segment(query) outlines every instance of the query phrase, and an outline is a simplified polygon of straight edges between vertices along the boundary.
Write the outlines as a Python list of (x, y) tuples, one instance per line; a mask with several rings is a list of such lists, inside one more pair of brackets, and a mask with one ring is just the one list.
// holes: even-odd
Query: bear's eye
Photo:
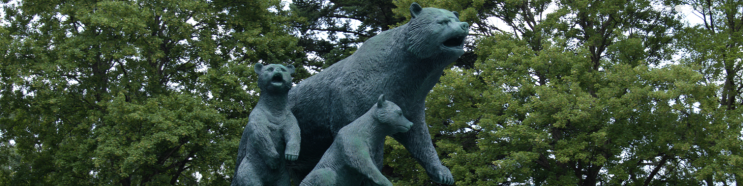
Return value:
[(281, 72), (286, 72), (286, 69), (284, 68), (280, 69), (283, 71)]
[(442, 19), (444, 20), (439, 20), (438, 23), (441, 24), (446, 24), (450, 21), (447, 19)]
[(270, 71), (273, 71), (273, 67), (271, 67), (266, 70)]

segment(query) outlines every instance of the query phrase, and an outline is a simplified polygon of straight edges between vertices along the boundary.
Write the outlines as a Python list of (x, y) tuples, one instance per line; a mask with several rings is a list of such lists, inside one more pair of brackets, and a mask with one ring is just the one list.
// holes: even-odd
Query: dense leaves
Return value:
[[(692, 185), (736, 182), (740, 166), (741, 124), (739, 112), (729, 108), (725, 101), (739, 104), (739, 94), (721, 86), (724, 64), (733, 69), (740, 64), (740, 48), (734, 44), (737, 36), (725, 32), (715, 36), (721, 45), (709, 44), (702, 26), (684, 28), (677, 13), (672, 7), (680, 2), (666, 1), (481, 1), (417, 1), (424, 6), (442, 7), (462, 12), (462, 19), (472, 23), (472, 35), (477, 41), (473, 49), (477, 59), (473, 68), (456, 67), (446, 71), (440, 82), (429, 95), (427, 101), (427, 122), (443, 162), (451, 168), (458, 185), (509, 185), (513, 184), (546, 185)], [(399, 185), (433, 185), (409, 158), (398, 143), (388, 142), (386, 164)], [(681, 63), (673, 58), (680, 49), (688, 51), (683, 44), (700, 47)], [(716, 2), (712, 7), (719, 8), (716, 19), (723, 19), (720, 13), (741, 8), (734, 3)], [(412, 1), (394, 1), (399, 7)], [(739, 87), (740, 80), (732, 79), (733, 87)], [(397, 8), (396, 13), (406, 15), (405, 9)], [(734, 14), (731, 19), (742, 19), (741, 13)], [(722, 50), (719, 55), (703, 50)], [(721, 99), (718, 95), (735, 95)]]
[(396, 16), (391, 10), (396, 7), (391, 1), (387, 0), (293, 0), (291, 6), (292, 14), (299, 17), (294, 23), (300, 39), (299, 45), (305, 48), (305, 51), (311, 56), (305, 64), (308, 68), (316, 70), (321, 70), (349, 56), (356, 50), (358, 46), (369, 38), (383, 31), (387, 30), (404, 20), (400, 17)]
[[(741, 79), (743, 54), (743, 2), (735, 1), (697, 1), (692, 0), (683, 2), (693, 8), (697, 16), (703, 20), (701, 24), (685, 28), (679, 35), (684, 38), (679, 42), (686, 55), (680, 62), (685, 65), (694, 67), (697, 72), (703, 76), (703, 84), (709, 84), (718, 85), (717, 94), (720, 106), (719, 110), (726, 113), (725, 118), (741, 115), (741, 92), (743, 88), (743, 79)], [(697, 161), (705, 166), (697, 177), (705, 180), (707, 184), (722, 180), (734, 180), (737, 185), (743, 185), (743, 160), (743, 155), (741, 151), (743, 145), (739, 139), (724, 139), (711, 142), (717, 146), (729, 147), (714, 149), (725, 155), (718, 158), (703, 158)], [(735, 120), (730, 122), (720, 123), (719, 127), (730, 130), (740, 131), (741, 121)]]
[(210, 185), (227, 185), (232, 174), (239, 138), (249, 112), (256, 101), (254, 76), (248, 68), (253, 62), (284, 63), (300, 58), (296, 37), (289, 35), (289, 20), (279, 1), (85, 1), (30, 1), (5, 2), (5, 25), (0, 28), (0, 50), (3, 58), (0, 62), (0, 128), (3, 171), (0, 180), (5, 185), (156, 185), (169, 184), (192, 185), (198, 182)]

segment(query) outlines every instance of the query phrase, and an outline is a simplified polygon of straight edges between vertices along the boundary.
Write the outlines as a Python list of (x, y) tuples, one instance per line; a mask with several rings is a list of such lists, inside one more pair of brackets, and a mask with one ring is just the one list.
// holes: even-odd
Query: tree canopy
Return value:
[[(427, 101), (427, 122), (443, 162), (451, 168), (458, 185), (703, 185), (741, 183), (740, 161), (741, 131), (740, 111), (735, 109), (740, 81), (736, 66), (741, 63), (740, 31), (733, 29), (743, 17), (741, 4), (722, 0), (697, 9), (708, 19), (708, 24), (698, 26), (684, 25), (679, 13), (672, 6), (708, 2), (647, 1), (643, 0), (625, 1), (484, 1), (453, 0), (449, 1), (417, 1), (423, 5), (461, 11), (462, 19), (473, 24), (471, 37), (475, 38), (474, 51), (477, 59), (473, 68), (455, 67), (446, 71), (440, 82), (429, 95)], [(431, 185), (420, 167), (416, 167), (398, 143), (390, 140), (385, 160), (400, 185)], [(405, 5), (413, 1), (398, 0), (396, 13), (406, 15)]]
[(0, 55), (4, 56), (0, 63), (0, 126), (3, 169), (0, 178), (1, 185), (158, 185), (167, 184), (190, 185), (201, 183), (209, 185), (228, 185), (234, 168), (238, 141), (250, 110), (257, 100), (256, 77), (250, 69), (252, 63), (290, 63), (303, 57), (296, 37), (289, 34), (291, 20), (278, 0), (212, 1), (191, 0), (187, 1), (43, 1), (28, 0), (17, 2), (4, 1), (4, 24), (0, 29)]

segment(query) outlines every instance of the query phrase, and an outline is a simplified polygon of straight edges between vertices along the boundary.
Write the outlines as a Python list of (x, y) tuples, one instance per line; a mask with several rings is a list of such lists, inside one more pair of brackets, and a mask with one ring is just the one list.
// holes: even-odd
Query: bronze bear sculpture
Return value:
[(394, 102), (386, 101), (383, 94), (378, 99), (377, 103), (363, 115), (341, 129), (329, 149), (325, 152), (320, 161), (310, 173), (300, 184), (300, 186), (358, 186), (361, 180), (368, 180), (375, 185), (392, 186), (392, 184), (380, 171), (374, 163), (369, 152), (377, 151), (381, 149), (374, 149), (384, 145), (385, 136), (401, 132), (407, 132), (413, 124), (403, 116), (402, 110)]
[(231, 185), (236, 186), (258, 186), (262, 185), (271, 186), (277, 185), (282, 186), (290, 185), (290, 175), (285, 165), (286, 160), (292, 161), (296, 160), (300, 152), (300, 144), (301, 138), (297, 121), (289, 109), (287, 100), (289, 91), (292, 86), (291, 76), (294, 72), (294, 67), (290, 65), (286, 67), (278, 64), (263, 65), (259, 63), (254, 68), (259, 77), (258, 82), (261, 93), (259, 101), (249, 115), (249, 121), (245, 128), (239, 145), (236, 169)]
[[(392, 135), (392, 137), (405, 146), (411, 154), (425, 169), (432, 180), (439, 183), (453, 184), (454, 180), (449, 169), (442, 165), (434, 148), (425, 121), (425, 98), (443, 73), (443, 69), (460, 57), (464, 53), (463, 44), (468, 32), (469, 24), (459, 21), (457, 12), (434, 8), (422, 8), (414, 2), (410, 8), (412, 19), (407, 24), (381, 33), (369, 39), (353, 54), (311, 77), (304, 80), (289, 91), (289, 106), (296, 117), (301, 131), (301, 152), (298, 160), (287, 164), (293, 175), (293, 180), (302, 180), (315, 166), (332, 143), (339, 130), (367, 112), (369, 108), (377, 102), (376, 95), (383, 94), (399, 106), (413, 125), (409, 131)], [(370, 153), (375, 165), (381, 170), (383, 159), (383, 148), (382, 144)]]

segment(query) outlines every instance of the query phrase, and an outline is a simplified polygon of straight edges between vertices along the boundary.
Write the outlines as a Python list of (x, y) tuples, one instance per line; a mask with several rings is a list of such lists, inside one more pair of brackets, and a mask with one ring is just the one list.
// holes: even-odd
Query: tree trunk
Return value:
[(127, 177), (125, 178), (120, 180), (120, 182), (122, 185), (123, 186), (130, 186), (131, 184), (131, 177)]
[(659, 161), (657, 165), (652, 171), (650, 175), (646, 178), (644, 182), (644, 186), (648, 186), (651, 182), (654, 177), (656, 176), (660, 169), (661, 168), (664, 166), (667, 161), (667, 156), (663, 156), (661, 160)]

